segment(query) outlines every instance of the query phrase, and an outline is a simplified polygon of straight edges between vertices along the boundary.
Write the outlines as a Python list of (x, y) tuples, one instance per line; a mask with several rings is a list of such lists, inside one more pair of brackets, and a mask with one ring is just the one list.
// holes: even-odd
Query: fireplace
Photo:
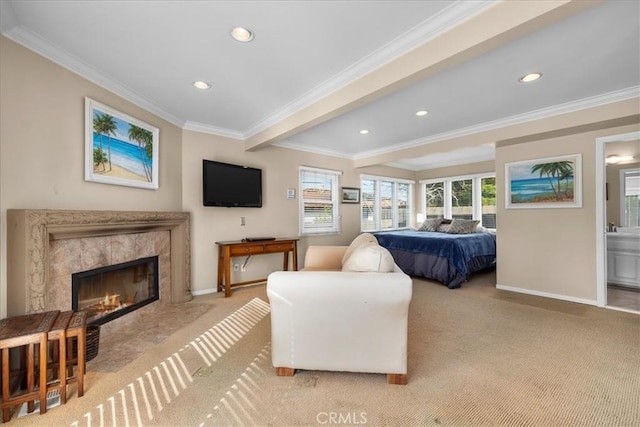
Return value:
[(128, 313), (138, 309), (159, 299), (159, 289), (158, 256), (152, 256), (72, 274), (72, 310), (88, 312), (87, 324), (102, 324)]

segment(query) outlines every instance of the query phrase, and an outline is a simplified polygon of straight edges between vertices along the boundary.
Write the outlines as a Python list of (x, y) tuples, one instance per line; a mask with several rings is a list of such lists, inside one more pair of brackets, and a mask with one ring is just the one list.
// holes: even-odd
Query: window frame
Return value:
[[(340, 178), (342, 171), (331, 170), (306, 166), (300, 166), (298, 172), (299, 202), (298, 206), (299, 214), (299, 227), (298, 236), (304, 236), (338, 234), (341, 232), (340, 190)], [(331, 201), (329, 202), (307, 199), (304, 198), (304, 188), (303, 186), (305, 173), (321, 175), (332, 178), (331, 195)], [(333, 215), (332, 217), (331, 226), (322, 228), (314, 227), (305, 227), (305, 202), (323, 203), (332, 206)]]
[(635, 225), (630, 225), (628, 221), (628, 216), (626, 202), (626, 182), (627, 174), (635, 176), (640, 172), (640, 168), (636, 167), (629, 168), (622, 168), (619, 173), (620, 179), (620, 227), (635, 227)]
[[(482, 179), (487, 178), (496, 178), (495, 172), (484, 173), (425, 179), (419, 181), (420, 187), (420, 217), (426, 219), (426, 184), (443, 182), (444, 186), (444, 204), (444, 218), (452, 218), (453, 203), (452, 202), (452, 182), (472, 179), (472, 216), (474, 220), (481, 220), (480, 225), (483, 226), (482, 221)], [(487, 228), (491, 230), (496, 230), (496, 228)]]
[[(364, 200), (362, 188), (364, 180), (369, 180), (376, 181), (374, 196), (374, 228), (365, 230), (363, 227), (363, 214), (362, 216), (363, 205), (361, 204), (360, 211), (360, 228), (361, 232), (373, 232), (409, 229), (412, 224), (412, 213), (414, 202), (415, 184), (415, 180), (374, 175), (366, 174), (360, 174), (361, 200), (362, 204)], [(388, 228), (381, 228), (381, 186), (382, 182), (393, 183), (392, 195), (393, 199), (392, 210), (392, 227)], [(406, 210), (408, 211), (407, 224), (405, 227), (399, 227), (398, 196), (398, 184), (405, 184), (409, 185), (407, 193), (407, 203)]]

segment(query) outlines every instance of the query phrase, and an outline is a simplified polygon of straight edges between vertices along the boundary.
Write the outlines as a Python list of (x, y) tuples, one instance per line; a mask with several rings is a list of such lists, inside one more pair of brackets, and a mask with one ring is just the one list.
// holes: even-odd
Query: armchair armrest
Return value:
[(342, 258), (348, 247), (349, 246), (309, 246), (306, 252), (303, 269), (306, 270), (322, 270), (326, 271), (331, 270), (342, 270)]

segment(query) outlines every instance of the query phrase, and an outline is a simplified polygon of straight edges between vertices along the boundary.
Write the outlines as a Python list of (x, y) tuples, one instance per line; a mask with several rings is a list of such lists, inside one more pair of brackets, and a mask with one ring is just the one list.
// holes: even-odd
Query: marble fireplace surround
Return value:
[(53, 301), (48, 301), (51, 291), (51, 242), (72, 239), (90, 240), (95, 237), (136, 235), (141, 236), (154, 236), (169, 233), (168, 238), (170, 273), (168, 289), (164, 296), (165, 302), (178, 303), (192, 300), (190, 288), (190, 239), (189, 235), (190, 221), (189, 213), (183, 212), (111, 211), (45, 210), (9, 209), (7, 215), (7, 309), (10, 316), (44, 311), (57, 308)]

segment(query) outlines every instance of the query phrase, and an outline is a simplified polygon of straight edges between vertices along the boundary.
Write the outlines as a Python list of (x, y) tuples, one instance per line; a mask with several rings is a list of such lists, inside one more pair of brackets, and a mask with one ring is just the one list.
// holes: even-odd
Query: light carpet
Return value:
[(408, 386), (388, 386), (385, 375), (311, 371), (298, 371), (294, 377), (276, 377), (270, 361), (270, 317), (264, 284), (235, 290), (231, 298), (216, 298), (211, 309), (116, 372), (90, 372), (84, 397), (77, 398), (72, 386), (70, 401), (43, 414), (12, 419), (13, 426), (31, 425), (80, 427), (152, 425), (165, 426), (296, 426), (319, 425), (420, 426), (448, 425), (453, 426), (640, 426), (640, 315), (497, 290), (494, 271), (476, 275), (460, 289), (450, 290), (441, 284), (415, 278), (410, 313), (408, 371)]

